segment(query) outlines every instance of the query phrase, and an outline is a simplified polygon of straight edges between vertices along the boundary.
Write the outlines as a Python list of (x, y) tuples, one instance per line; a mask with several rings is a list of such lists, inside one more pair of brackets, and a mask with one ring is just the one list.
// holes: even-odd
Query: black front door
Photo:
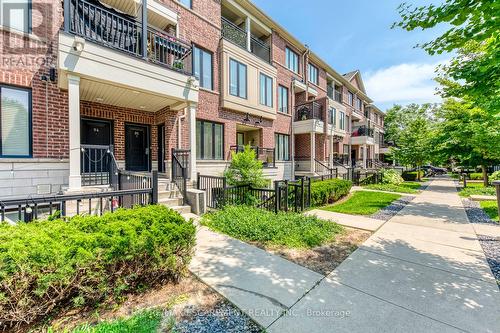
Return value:
[(111, 122), (103, 120), (85, 119), (81, 119), (81, 144), (88, 145), (99, 145), (108, 146), (112, 143), (111, 128)]
[(158, 142), (158, 171), (161, 172), (165, 172), (165, 167), (164, 163), (165, 159), (165, 126), (163, 125), (159, 125), (157, 130)]
[(150, 161), (149, 126), (128, 124), (125, 127), (125, 155), (126, 169), (132, 171), (149, 171)]

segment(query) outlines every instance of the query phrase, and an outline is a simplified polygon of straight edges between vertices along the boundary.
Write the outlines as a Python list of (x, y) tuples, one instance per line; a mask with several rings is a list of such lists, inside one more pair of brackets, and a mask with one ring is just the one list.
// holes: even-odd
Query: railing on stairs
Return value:
[(172, 148), (172, 154), (171, 158), (172, 164), (172, 182), (176, 184), (183, 197), (183, 206), (186, 202), (187, 190), (187, 180), (189, 177), (189, 169), (190, 149), (178, 149)]
[(330, 166), (326, 165), (322, 162), (316, 159), (315, 160), (315, 171), (320, 175), (330, 175), (332, 179), (333, 178), (337, 178), (338, 176), (338, 169), (336, 168), (331, 168)]

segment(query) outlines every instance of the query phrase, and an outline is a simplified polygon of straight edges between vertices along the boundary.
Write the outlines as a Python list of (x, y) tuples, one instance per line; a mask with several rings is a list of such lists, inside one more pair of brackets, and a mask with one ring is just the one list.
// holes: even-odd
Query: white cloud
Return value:
[(437, 83), (433, 80), (436, 76), (435, 70), (438, 65), (448, 62), (446, 60), (432, 63), (405, 63), (385, 68), (372, 72), (366, 72), (364, 80), (368, 95), (373, 99), (375, 103), (385, 104), (385, 105), (394, 103), (405, 104), (414, 102), (418, 103), (431, 102), (440, 102), (441, 98), (436, 93), (436, 89)]

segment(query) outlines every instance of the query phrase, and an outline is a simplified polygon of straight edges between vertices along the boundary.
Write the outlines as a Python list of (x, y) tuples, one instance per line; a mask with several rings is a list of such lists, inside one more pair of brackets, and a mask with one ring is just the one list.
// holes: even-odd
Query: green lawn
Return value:
[(371, 184), (364, 186), (363, 187), (367, 189), (378, 190), (392, 192), (406, 193), (410, 194), (414, 194), (419, 192), (418, 190), (422, 185), (421, 183), (417, 182), (412, 182), (408, 181), (399, 185), (389, 184)]
[(343, 227), (335, 223), (321, 220), (314, 216), (306, 216), (301, 214), (280, 212), (277, 214), (253, 207), (245, 206), (227, 206), (223, 209), (204, 215), (202, 219), (202, 224), (207, 226), (212, 229), (243, 241), (252, 242), (256, 242), (266, 246), (272, 245), (283, 246), (290, 248), (310, 248), (325, 244), (330, 241), (334, 240), (336, 235), (344, 231)]
[(343, 202), (321, 208), (323, 210), (342, 213), (360, 215), (370, 215), (391, 204), (395, 200), (399, 199), (401, 196), (397, 194), (385, 193), (379, 192), (357, 191), (349, 198)]
[(477, 183), (467, 182), (467, 187), (463, 188), (459, 191), (459, 195), (463, 197), (468, 197), (471, 195), (496, 195), (495, 188), (492, 186), (484, 187), (482, 183)]
[(481, 201), (480, 204), (481, 207), (491, 219), (495, 221), (499, 221), (498, 208), (497, 202), (495, 201)]

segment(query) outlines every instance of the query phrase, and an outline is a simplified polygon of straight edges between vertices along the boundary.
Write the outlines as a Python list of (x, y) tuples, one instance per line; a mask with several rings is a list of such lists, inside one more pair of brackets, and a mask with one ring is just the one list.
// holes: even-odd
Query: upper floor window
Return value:
[(286, 60), (285, 58), (286, 63), (286, 67), (296, 73), (300, 72), (299, 71), (299, 58), (298, 54), (291, 50), (290, 48), (286, 47), (285, 54)]
[(289, 147), (290, 147), (289, 142), (290, 135), (280, 134), (276, 133), (275, 136), (276, 155), (276, 159), (282, 161), (286, 161), (290, 160)]
[(241, 98), (247, 98), (247, 66), (233, 59), (230, 59), (230, 66), (229, 91), (230, 94)]
[(223, 141), (224, 136), (223, 132), (223, 125), (217, 123), (201, 120), (196, 120), (196, 149), (197, 159), (202, 159), (223, 160)]
[(4, 26), (19, 31), (27, 33), (31, 33), (31, 0), (18, 0), (14, 1), (9, 0), (5, 1), (0, 1), (0, 26)]
[(266, 75), (261, 73), (260, 76), (260, 104), (265, 105), (269, 107), (273, 107), (273, 79), (270, 77)]
[(32, 119), (31, 90), (27, 89), (19, 88), (8, 86), (0, 86), (0, 157), (30, 157), (32, 152), (31, 141), (32, 125), (31, 127)]
[(289, 114), (288, 107), (288, 90), (287, 88), (280, 85), (278, 88), (278, 111), (281, 112)]
[(336, 125), (336, 110), (335, 108), (331, 108), (329, 109), (328, 120), (329, 124)]
[(187, 7), (191, 9), (192, 7), (192, 0), (178, 0), (180, 3)]
[(349, 105), (353, 106), (353, 104), (354, 94), (352, 92), (348, 91), (347, 98), (348, 100), (347, 101)]
[(318, 68), (311, 64), (308, 64), (308, 72), (309, 82), (313, 83), (317, 85), (318, 85), (319, 80), (318, 73)]
[(345, 117), (345, 113), (341, 111), (339, 113), (339, 127), (341, 130), (345, 130), (346, 129), (345, 126), (345, 122), (346, 118)]
[(213, 82), (212, 75), (213, 71), (212, 66), (212, 53), (204, 50), (193, 45), (193, 69), (195, 77), (199, 80), (201, 87), (208, 89), (213, 90)]
[(356, 109), (360, 110), (361, 112), (362, 110), (362, 102), (360, 98), (356, 97), (355, 99), (356, 103)]

